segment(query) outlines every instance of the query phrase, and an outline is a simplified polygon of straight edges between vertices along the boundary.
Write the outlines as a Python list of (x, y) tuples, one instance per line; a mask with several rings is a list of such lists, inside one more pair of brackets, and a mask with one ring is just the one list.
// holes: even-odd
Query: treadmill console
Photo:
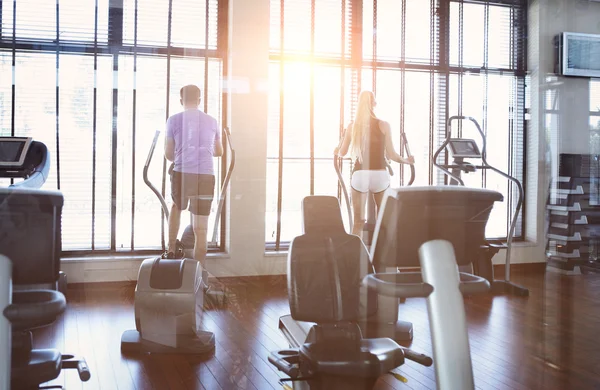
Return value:
[(33, 138), (27, 137), (0, 137), (0, 169), (13, 168), (18, 168), (23, 166)]
[(482, 158), (481, 152), (480, 152), (478, 147), (474, 140), (470, 139), (451, 139), (447, 142), (452, 152), (452, 155), (456, 158)]

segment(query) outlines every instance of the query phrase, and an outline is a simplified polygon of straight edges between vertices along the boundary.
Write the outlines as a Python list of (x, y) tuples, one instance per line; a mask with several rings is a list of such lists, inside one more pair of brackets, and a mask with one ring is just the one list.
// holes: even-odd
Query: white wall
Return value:
[[(260, 275), (285, 273), (285, 254), (266, 255), (264, 251), (265, 233), (264, 217), (266, 198), (266, 146), (268, 106), (267, 88), (269, 47), (269, 0), (230, 0), (230, 16), (229, 69), (225, 84), (229, 92), (229, 122), (236, 150), (236, 168), (232, 177), (228, 208), (229, 212), (227, 243), (227, 255), (211, 257), (208, 261), (209, 271), (218, 276)], [(600, 3), (576, 0), (530, 0), (528, 57), (531, 80), (531, 118), (527, 134), (526, 223), (526, 243), (515, 243), (512, 254), (512, 263), (545, 262), (544, 250), (545, 246), (544, 224), (546, 191), (552, 165), (548, 160), (547, 148), (551, 149), (555, 163), (557, 152), (588, 153), (588, 85), (585, 79), (554, 78), (553, 72), (552, 37), (562, 31), (600, 33)], [(66, 259), (63, 268), (72, 282), (135, 280), (141, 259)], [(548, 89), (558, 89), (560, 112), (555, 121), (547, 121), (544, 112), (544, 100)], [(502, 250), (494, 259), (494, 263), (503, 263), (505, 254)]]
[[(552, 118), (555, 122), (546, 123), (551, 129), (552, 134), (556, 141), (552, 151), (553, 156), (557, 157), (557, 153), (572, 153), (581, 154), (590, 153), (589, 140), (589, 79), (585, 78), (563, 77), (554, 77), (553, 68), (554, 55), (551, 44), (553, 37), (560, 32), (570, 32), (596, 34), (600, 34), (600, 3), (586, 0), (546, 0), (540, 2), (543, 6), (542, 20), (540, 24), (540, 44), (546, 44), (548, 50), (542, 51), (539, 60), (540, 72), (557, 83), (556, 87), (549, 88), (556, 90), (559, 113)], [(540, 87), (544, 87), (543, 83)]]
[[(554, 73), (553, 37), (563, 31), (600, 34), (600, 3), (586, 0), (530, 0), (529, 5), (528, 48), (528, 67), (530, 76), (531, 114), (527, 137), (527, 156), (526, 197), (527, 207), (525, 217), (527, 242), (513, 252), (513, 263), (545, 262), (545, 233), (544, 228), (547, 191), (551, 177), (557, 175), (559, 153), (589, 153), (589, 79), (557, 77)], [(555, 94), (557, 98), (557, 113), (549, 115), (546, 111), (546, 106)], [(494, 260), (496, 264), (502, 262), (501, 253)]]

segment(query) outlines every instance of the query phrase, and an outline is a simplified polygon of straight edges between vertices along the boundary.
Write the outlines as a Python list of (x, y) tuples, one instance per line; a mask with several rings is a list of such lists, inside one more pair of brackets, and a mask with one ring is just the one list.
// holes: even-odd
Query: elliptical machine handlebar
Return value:
[[(401, 137), (401, 147), (403, 146), (405, 150), (408, 157), (412, 157), (413, 156), (410, 150), (406, 136), (406, 134), (402, 130)], [(407, 184), (407, 186), (408, 186), (412, 185), (415, 179), (415, 168), (414, 164), (409, 164), (410, 170), (410, 178)]]
[(154, 138), (149, 151), (146, 162), (143, 169), (143, 178), (145, 183), (152, 191), (156, 195), (160, 202), (162, 208), (167, 220), (169, 219), (169, 210), (167, 205), (165, 199), (160, 192), (150, 181), (148, 177), (148, 171), (155, 149), (161, 131), (157, 130), (155, 133)]
[(230, 164), (222, 186), (220, 193), (220, 197), (216, 213), (215, 222), (212, 239), (213, 243), (217, 242), (217, 231), (218, 225), (224, 204), (227, 196), (226, 192), (230, 181), (233, 170), (235, 166), (235, 151), (233, 148), (231, 140), (231, 133), (229, 127), (225, 127), (224, 130), (225, 139), (229, 149), (231, 157), (230, 158)]
[[(347, 209), (349, 225), (350, 232), (352, 230), (353, 222), (353, 218), (350, 200), (348, 193), (341, 171), (343, 159), (344, 158), (335, 153), (333, 161), (335, 170), (338, 177), (338, 182), (342, 189)], [(343, 141), (345, 135), (345, 131), (344, 131), (338, 145), (338, 149), (340, 148)]]

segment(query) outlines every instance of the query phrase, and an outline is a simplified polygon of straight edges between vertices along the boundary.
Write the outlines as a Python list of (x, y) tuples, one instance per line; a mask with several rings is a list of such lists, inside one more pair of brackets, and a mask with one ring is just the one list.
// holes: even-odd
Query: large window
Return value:
[[(343, 130), (353, 118), (357, 94), (364, 89), (373, 90), (377, 96), (377, 115), (391, 124), (395, 148), (404, 153), (400, 136), (404, 132), (416, 161), (416, 175), (413, 185), (443, 184), (447, 178), (432, 165), (432, 155), (443, 140), (448, 117), (455, 115), (474, 116), (485, 133), (489, 147), (487, 158), (490, 163), (524, 181), (525, 63), (526, 0), (476, 0), (271, 0), (271, 20), (270, 117), (268, 135), (266, 234), (267, 247), (277, 250), (284, 248), (293, 237), (301, 233), (301, 199), (311, 193), (341, 196), (332, 156)], [(466, 184), (498, 190), (505, 195), (505, 201), (494, 208), (486, 233), (490, 237), (506, 237), (510, 218), (516, 206), (516, 189), (506, 179), (489, 172), (476, 172), (466, 176)], [(453, 133), (481, 141), (474, 128), (468, 122), (453, 122)], [(392, 186), (407, 184), (409, 169), (393, 162)], [(348, 159), (344, 161), (343, 174), (348, 191), (352, 162)], [(523, 225), (521, 217), (516, 230), (516, 237), (522, 237)]]
[[(162, 250), (167, 239), (166, 224), (159, 201), (144, 182), (142, 172), (155, 132), (162, 131), (149, 172), (150, 179), (171, 203), (167, 166), (163, 157), (164, 125), (168, 116), (180, 111), (179, 88), (193, 82), (203, 90), (203, 109), (221, 122), (223, 117), (221, 80), (224, 71), (226, 47), (226, 3), (222, 0), (100, 0), (90, 1), (66, 0), (52, 1), (19, 0), (0, 2), (0, 135), (27, 135), (48, 145), (52, 163), (50, 175), (43, 188), (59, 189), (65, 197), (62, 225), (64, 251), (73, 254), (94, 251), (107, 253)], [(215, 159), (219, 183), (224, 167)], [(217, 251), (221, 246), (221, 238), (210, 246)], [(183, 215), (182, 230), (190, 221)], [(211, 230), (216, 217), (214, 211), (211, 215)]]

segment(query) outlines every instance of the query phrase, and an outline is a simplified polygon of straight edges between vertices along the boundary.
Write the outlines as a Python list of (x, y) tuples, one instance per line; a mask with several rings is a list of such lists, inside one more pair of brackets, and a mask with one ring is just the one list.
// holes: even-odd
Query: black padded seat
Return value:
[(301, 360), (306, 359), (311, 366), (313, 371), (320, 374), (364, 378), (376, 378), (404, 364), (404, 353), (397, 343), (388, 338), (368, 339), (360, 339), (360, 345), (355, 345), (351, 343), (340, 343), (336, 338), (329, 340), (325, 340), (318, 343), (305, 343), (300, 349)]
[(25, 365), (13, 366), (11, 373), (12, 388), (16, 389), (23, 388), (37, 388), (39, 384), (51, 381), (58, 377), (62, 368), (62, 357), (59, 351), (55, 349), (37, 349), (31, 351), (29, 362)]
[(15, 291), (12, 297), (13, 303), (4, 310), (4, 315), (11, 323), (13, 332), (17, 332), (23, 330), (28, 330), (50, 325), (56, 320), (58, 316), (64, 312), (66, 308), (66, 301), (64, 295), (57, 291), (49, 290), (28, 290), (24, 291)]

